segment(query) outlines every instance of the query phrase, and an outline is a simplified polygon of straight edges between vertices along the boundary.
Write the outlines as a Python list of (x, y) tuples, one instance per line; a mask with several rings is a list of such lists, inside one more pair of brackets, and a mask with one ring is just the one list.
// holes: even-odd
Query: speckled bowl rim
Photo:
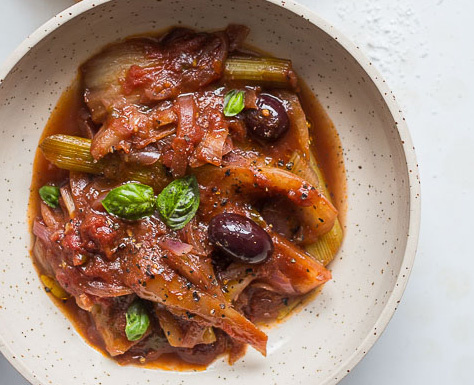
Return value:
[[(415, 151), (406, 123), (395, 97), (378, 71), (356, 45), (330, 24), (306, 7), (293, 1), (265, 0), (290, 11), (308, 21), (325, 32), (335, 40), (355, 59), (377, 88), (395, 121), (400, 138), (407, 167), (409, 184), (409, 222), (407, 240), (404, 256), (400, 270), (405, 273), (399, 275), (390, 296), (383, 310), (366, 337), (351, 356), (339, 365), (330, 376), (323, 380), (322, 385), (334, 384), (340, 381), (354, 368), (373, 346), (385, 329), (397, 308), (407, 284), (415, 258), (419, 235), (421, 214), (420, 185), (419, 174)], [(93, 8), (114, 0), (84, 0), (66, 9), (49, 20), (25, 39), (0, 67), (0, 85), (16, 64), (37, 44), (49, 34), (72, 19)], [(32, 383), (38, 381), (28, 367), (15, 355), (5, 342), (4, 336), (0, 335), (0, 351), (22, 376)]]

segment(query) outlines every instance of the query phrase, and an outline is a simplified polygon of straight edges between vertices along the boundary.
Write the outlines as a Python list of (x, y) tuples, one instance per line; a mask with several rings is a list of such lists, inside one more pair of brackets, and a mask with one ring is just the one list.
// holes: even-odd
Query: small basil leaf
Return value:
[(244, 103), (244, 99), (245, 91), (231, 90), (226, 95), (224, 99), (224, 115), (228, 117), (234, 116), (241, 112), (245, 107)]
[(102, 202), (102, 204), (107, 211), (111, 214), (117, 215), (118, 217), (131, 220), (136, 220), (153, 214), (155, 207), (155, 198), (153, 189), (149, 186), (137, 183), (127, 183), (110, 191)]
[(183, 178), (175, 180), (168, 185), (158, 196), (157, 201), (157, 208), (167, 226), (174, 230), (182, 229), (195, 215), (200, 203), (199, 187), (195, 176), (188, 176)]
[(126, 324), (125, 331), (128, 341), (136, 341), (143, 337), (147, 330), (150, 324), (150, 320), (144, 305), (141, 301), (135, 301), (128, 307), (126, 315)]
[(44, 185), (46, 186), (42, 186), (39, 190), (39, 194), (42, 200), (49, 206), (53, 208), (54, 208), (58, 207), (59, 203), (60, 189), (57, 187)]

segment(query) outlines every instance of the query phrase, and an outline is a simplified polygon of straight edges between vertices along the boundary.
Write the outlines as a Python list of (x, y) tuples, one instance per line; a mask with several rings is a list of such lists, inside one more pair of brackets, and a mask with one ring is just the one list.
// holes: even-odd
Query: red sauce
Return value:
[(311, 124), (310, 135), (312, 139), (311, 144), (311, 148), (323, 173), (331, 195), (332, 202), (339, 211), (338, 218), (344, 225), (347, 208), (347, 195), (346, 172), (344, 161), (344, 156), (342, 144), (339, 135), (333, 122), (324, 108), (308, 87), (303, 81), (299, 80), (301, 91), (300, 96), (300, 100), (308, 120)]
[[(341, 142), (333, 123), (322, 106), (300, 79), (300, 100), (310, 123), (311, 148), (323, 172), (331, 193), (333, 202), (339, 211), (339, 219), (343, 220), (346, 208), (346, 179)], [(47, 136), (58, 133), (81, 136), (77, 123), (81, 117), (81, 111), (87, 108), (83, 100), (81, 81), (78, 79), (64, 92), (53, 111), (41, 137), (40, 142)], [(40, 213), (40, 200), (37, 192), (40, 187), (49, 182), (59, 182), (65, 180), (68, 176), (68, 171), (59, 169), (46, 160), (38, 148), (35, 158), (28, 215), (31, 223)], [(75, 328), (88, 342), (93, 347), (108, 357), (104, 344), (88, 312), (79, 308), (73, 298), (61, 301), (51, 296), (57, 305), (73, 324)], [(145, 366), (149, 368), (158, 368), (168, 370), (204, 370), (207, 365), (201, 365), (186, 363), (175, 354), (164, 354), (154, 361), (147, 361)], [(138, 364), (137, 360), (118, 358), (119, 364)], [(285, 153), (285, 143), (279, 149), (281, 154)], [(288, 136), (288, 144), (293, 140)], [(287, 144), (290, 149), (293, 145)]]

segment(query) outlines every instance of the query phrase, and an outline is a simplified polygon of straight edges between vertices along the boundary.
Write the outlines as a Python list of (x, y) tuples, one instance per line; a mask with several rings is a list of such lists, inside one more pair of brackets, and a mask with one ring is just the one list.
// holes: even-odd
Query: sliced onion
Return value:
[(49, 229), (42, 223), (38, 220), (35, 220), (33, 226), (33, 234), (39, 238), (46, 243), (49, 244), (51, 243), (50, 239), (51, 233)]
[(85, 293), (99, 297), (108, 298), (122, 296), (132, 294), (133, 292), (132, 290), (122, 285), (105, 283), (100, 281), (91, 281), (86, 283), (88, 284), (83, 288)]
[(158, 241), (159, 246), (168, 251), (169, 251), (178, 256), (189, 254), (193, 249), (192, 245), (187, 244), (175, 239), (166, 238)]
[[(207, 131), (203, 139), (196, 148), (195, 157), (199, 160), (212, 164), (216, 166), (220, 166), (222, 162), (222, 158), (224, 153), (224, 147), (228, 135), (228, 131), (226, 127), (222, 127), (215, 130), (211, 130)], [(195, 162), (197, 164), (191, 163), (191, 166), (201, 166), (200, 162)], [(227, 152), (230, 151), (226, 148)]]
[(202, 223), (199, 223), (194, 217), (185, 227), (178, 232), (180, 239), (184, 242), (192, 246), (193, 248), (192, 253), (198, 256), (205, 257), (209, 255), (212, 251), (211, 247), (207, 241), (207, 226)]
[(35, 258), (35, 262), (39, 264), (43, 272), (52, 276), (55, 274), (51, 266), (51, 260), (50, 255), (51, 251), (50, 246), (51, 248), (51, 241), (45, 241), (39, 237), (37, 237), (34, 244), (33, 250), (33, 254)]
[(150, 150), (150, 151), (146, 150), (144, 151), (140, 151), (132, 153), (130, 153), (127, 157), (127, 161), (137, 163), (143, 165), (151, 165), (155, 163), (160, 159), (161, 155), (161, 153), (157, 151)]
[(64, 186), (60, 188), (60, 193), (67, 210), (70, 218), (74, 218), (75, 216), (75, 209), (76, 211), (74, 200), (70, 189), (69, 186)]
[(78, 306), (82, 309), (89, 312), (91, 311), (94, 305), (94, 303), (89, 295), (85, 294), (81, 294), (81, 295), (75, 297), (76, 302), (77, 306)]
[(54, 229), (60, 226), (60, 222), (54, 213), (52, 209), (43, 202), (41, 202), (40, 211), (41, 209), (41, 215), (46, 226)]
[(90, 182), (90, 176), (87, 174), (78, 172), (70, 171), (70, 183), (71, 193), (74, 200), (74, 204), (79, 208), (86, 204), (85, 194), (85, 190), (87, 186)]

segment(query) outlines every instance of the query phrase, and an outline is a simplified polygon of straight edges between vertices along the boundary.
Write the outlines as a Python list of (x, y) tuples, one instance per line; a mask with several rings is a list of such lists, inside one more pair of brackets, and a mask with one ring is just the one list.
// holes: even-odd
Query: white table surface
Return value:
[[(474, 251), (470, 243), (474, 230), (470, 216), (474, 214), (474, 27), (474, 0), (299, 0), (330, 22), (360, 46), (382, 73), (393, 90), (405, 114), (417, 151), (422, 181), (422, 226), (419, 248), (413, 272), (402, 302), (387, 329), (367, 356), (340, 384), (376, 384), (394, 385), (427, 384), (474, 384), (474, 377), (471, 373), (474, 365)], [(24, 38), (53, 15), (73, 4), (74, 0), (0, 0), (0, 61), (4, 60)], [(28, 384), (0, 354), (0, 385), (24, 385)]]

